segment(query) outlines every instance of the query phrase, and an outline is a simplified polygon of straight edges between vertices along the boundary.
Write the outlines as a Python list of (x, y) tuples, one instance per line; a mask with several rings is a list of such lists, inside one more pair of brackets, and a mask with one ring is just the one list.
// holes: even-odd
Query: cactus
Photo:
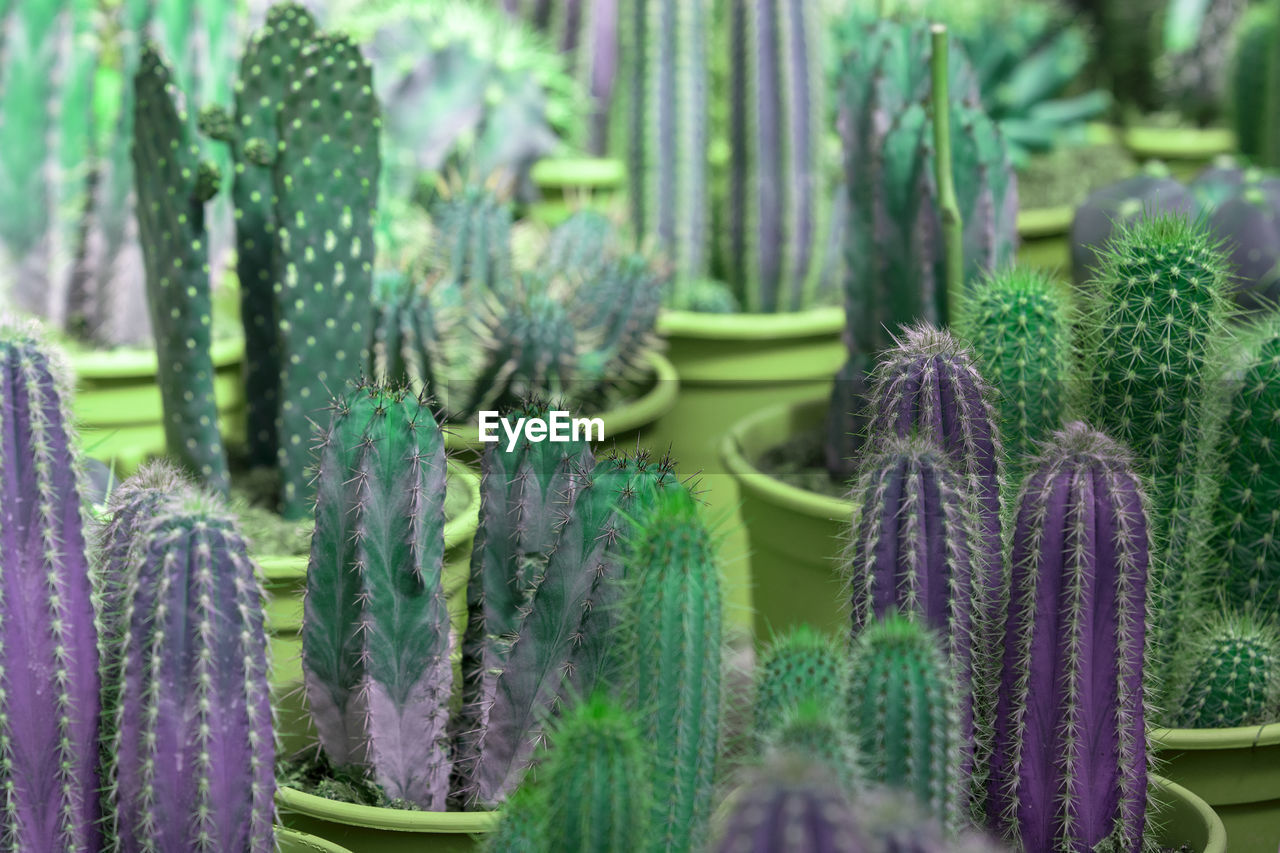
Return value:
[(670, 262), (677, 278), (699, 278), (707, 273), (709, 187), (708, 182), (708, 29), (711, 0), (635, 0), (629, 3), (620, 29), (629, 38), (624, 47), (629, 87), (627, 108), (628, 172), (632, 224), (638, 239), (654, 241)]
[(1229, 112), (1239, 152), (1257, 165), (1274, 166), (1275, 151), (1268, 141), (1268, 109), (1273, 93), (1269, 68), (1276, 34), (1276, 10), (1272, 4), (1264, 3), (1249, 8), (1242, 17), (1237, 32), (1235, 51), (1231, 62)]
[(846, 792), (853, 793), (863, 782), (862, 761), (855, 738), (846, 728), (844, 703), (847, 686), (841, 685), (839, 691), (819, 699), (804, 699), (783, 713), (764, 739), (762, 751), (766, 758), (785, 754), (795, 756), (825, 768)]
[(311, 509), (310, 466), (312, 419), (332, 395), (340, 395), (349, 381), (357, 380), (367, 360), (368, 336), (372, 321), (369, 300), (372, 291), (373, 225), (379, 167), (379, 105), (372, 88), (371, 67), (346, 35), (319, 35), (302, 49), (278, 114), (280, 133), (273, 164), (277, 254), (278, 326), (281, 373), (279, 378), (280, 410), (277, 418), (278, 462), (282, 480), (281, 513), (287, 519), (303, 518)]
[(1188, 189), (1170, 176), (1167, 167), (1159, 163), (1149, 163), (1140, 174), (1095, 191), (1077, 208), (1073, 218), (1070, 235), (1073, 281), (1082, 286), (1097, 274), (1101, 257), (1122, 226), (1134, 224), (1140, 217), (1164, 213), (1191, 213), (1197, 204)]
[(947, 832), (935, 817), (929, 814), (911, 797), (905, 797), (891, 788), (860, 790), (854, 804), (859, 823), (871, 843), (867, 849), (887, 853), (1006, 853), (1006, 848), (973, 831)]
[(730, 138), (732, 155), (726, 249), (727, 275), (745, 312), (798, 311), (812, 304), (820, 266), (824, 220), (822, 175), (824, 103), (820, 48), (820, 10), (806, 0), (732, 0), (733, 54)]
[(991, 825), (1018, 840), (1026, 850), (1092, 849), (1109, 840), (1122, 850), (1141, 850), (1147, 803), (1148, 766), (1143, 683), (1147, 645), (1148, 573), (1152, 566), (1144, 491), (1127, 455), (1114, 441), (1076, 421), (1054, 436), (1022, 486), (1012, 538), (1003, 656), (998, 684), (987, 808)]
[(522, 784), (503, 805), (497, 824), (492, 831), (486, 835), (480, 848), (485, 853), (544, 853), (545, 831), (541, 823), (546, 811), (542, 801), (544, 790), (529, 780)]
[(166, 441), (170, 453), (212, 490), (224, 494), (229, 490), (229, 471), (219, 429), (211, 351), (211, 321), (210, 275), (204, 205), (218, 189), (218, 177), (211, 164), (201, 163), (180, 90), (173, 84), (170, 69), (152, 44), (145, 47), (135, 81), (134, 156), (139, 229), (146, 267), (148, 301), (155, 338)]
[(1034, 453), (1038, 444), (1060, 427), (1070, 363), (1068, 309), (1065, 295), (1055, 281), (1040, 271), (1014, 267), (994, 274), (980, 283), (962, 303), (956, 322), (956, 333), (973, 352), (978, 372), (993, 385), (995, 403), (999, 416), (999, 433), (1010, 459), (1017, 462)]
[(1192, 646), (1193, 665), (1185, 696), (1181, 703), (1178, 725), (1189, 728), (1224, 728), (1261, 725), (1273, 722), (1280, 711), (1280, 635), (1271, 619), (1254, 615), (1246, 611), (1224, 611), (1198, 631)]
[(966, 801), (966, 756), (972, 755), (971, 734), (967, 734), (961, 718), (966, 686), (957, 687), (957, 676), (948, 664), (943, 642), (917, 621), (889, 611), (883, 619), (869, 625), (854, 638), (848, 696), (849, 727), (858, 739), (867, 780), (909, 790), (936, 819), (952, 829), (958, 826)]
[(717, 762), (721, 692), (722, 601), (713, 543), (692, 496), (684, 489), (661, 491), (653, 505), (637, 522), (629, 543), (627, 588), (622, 597), (618, 645), (628, 683), (622, 688), (642, 722), (642, 738), (654, 748), (653, 778), (654, 790), (662, 793), (653, 809), (651, 851), (700, 850), (707, 832)]
[(732, 795), (732, 810), (725, 819), (718, 838), (709, 849), (722, 853), (860, 853), (871, 850), (848, 794), (822, 768), (788, 755), (765, 765), (751, 780)]
[(503, 203), (490, 191), (474, 185), (465, 185), (460, 189), (436, 200), (430, 207), (436, 258), (434, 268), (439, 274), (455, 282), (468, 291), (485, 291), (500, 292), (510, 279), (513, 269), (511, 242), (513, 215), (510, 205)]
[(267, 647), (261, 589), (245, 543), (221, 501), (194, 491), (170, 497), (154, 516), (135, 522), (133, 547), (126, 571), (117, 669), (109, 673), (115, 702), (109, 770), (110, 800), (119, 848), (125, 850), (211, 849), (273, 852), (274, 741), (267, 669)]
[(846, 690), (848, 675), (847, 659), (844, 650), (837, 645), (834, 639), (804, 624), (773, 639), (756, 668), (754, 721), (757, 733), (764, 736), (776, 729), (787, 715), (803, 704), (810, 701), (825, 705), (838, 705)]
[[(1185, 116), (1203, 124), (1216, 122), (1220, 117), (1226, 96), (1232, 54), (1236, 44), (1237, 27), (1248, 6), (1247, 0), (1216, 0), (1216, 2), (1192, 4), (1202, 10), (1198, 20), (1185, 22), (1192, 37), (1186, 46), (1167, 50), (1156, 59), (1155, 68), (1157, 82), (1164, 100)], [(1170, 5), (1165, 17), (1172, 16), (1174, 3)]]
[(423, 287), (416, 280), (398, 272), (383, 273), (375, 279), (373, 332), (370, 347), (372, 371), (379, 381), (393, 385), (405, 385), (421, 389), (424, 395), (437, 399), (446, 398), (449, 373), (449, 358), (445, 347), (450, 335), (457, 327), (459, 320), (457, 308), (461, 301), (457, 285), (451, 280), (436, 280)]
[(1244, 311), (1263, 311), (1274, 307), (1280, 294), (1280, 181), (1273, 177), (1265, 178), (1251, 169), (1235, 193), (1223, 200), (1209, 216), (1209, 228), (1213, 235), (1220, 239), (1226, 251), (1236, 285), (1232, 290), (1236, 303)]
[(7, 849), (93, 852), (101, 847), (97, 763), (99, 711), (98, 638), (93, 599), (95, 594), (85, 543), (81, 484), (69, 407), (70, 374), (31, 327), (0, 318), (0, 490), (0, 553), (0, 601), (4, 601), (0, 635), (0, 667), (4, 675), (4, 690), (0, 694), (0, 742), (6, 745), (0, 765), (0, 785), (4, 790), (1, 834)]
[(443, 591), (445, 460), (442, 434), (425, 403), (397, 390), (361, 385), (335, 402), (331, 424), (322, 438), (315, 516), (304, 609), (302, 658), (307, 696), (322, 749), (334, 765), (365, 767), (388, 796), (434, 810), (445, 809), (451, 767), (446, 726), (453, 674), (449, 659), (449, 617)]

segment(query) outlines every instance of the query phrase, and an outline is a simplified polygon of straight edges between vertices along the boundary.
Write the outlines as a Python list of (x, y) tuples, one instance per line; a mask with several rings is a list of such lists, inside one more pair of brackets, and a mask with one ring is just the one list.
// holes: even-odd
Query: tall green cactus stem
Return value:
[(627, 588), (621, 603), (622, 629), (617, 643), (624, 660), (622, 671), (630, 682), (625, 689), (632, 707), (642, 721), (642, 738), (654, 749), (653, 789), (661, 794), (654, 806), (652, 851), (687, 851), (701, 849), (707, 830), (717, 762), (721, 697), (722, 601), (714, 545), (693, 497), (684, 489), (660, 492), (654, 505), (639, 520), (631, 536)]
[(307, 694), (320, 743), (332, 764), (364, 766), (388, 795), (434, 811), (445, 809), (451, 768), (446, 727), (453, 675), (449, 657), (449, 616), (443, 592), (445, 457), (442, 434), (426, 403), (397, 390), (361, 385), (335, 403), (331, 424), (322, 439), (315, 518), (304, 608), (302, 661)]
[(967, 775), (962, 772), (962, 755), (967, 749), (961, 727), (956, 684), (941, 640), (915, 620), (891, 612), (882, 620), (872, 624), (854, 639), (848, 697), (850, 730), (859, 737), (864, 769), (869, 780), (909, 790), (932, 815), (950, 828), (958, 827), (965, 804), (963, 789)]
[(719, 853), (842, 853), (874, 849), (862, 829), (849, 795), (823, 768), (793, 756), (782, 756), (761, 768), (752, 780), (734, 795), (732, 812), (725, 819), (718, 838), (709, 849)]
[(820, 269), (824, 219), (822, 173), (825, 110), (821, 58), (821, 11), (807, 0), (732, 0), (732, 67), (730, 137), (732, 156), (726, 250), (727, 275), (745, 312), (798, 311), (811, 305)]
[(640, 239), (652, 239), (667, 256), (679, 278), (698, 278), (707, 272), (708, 220), (708, 34), (709, 0), (630, 0), (621, 30), (630, 38), (625, 48), (630, 85), (628, 107), (628, 170), (632, 225)]
[(438, 400), (444, 398), (448, 382), (448, 357), (446, 343), (457, 326), (461, 298), (456, 285), (450, 280), (438, 280), (423, 288), (416, 279), (397, 271), (381, 274), (377, 278), (373, 297), (374, 317), (370, 348), (372, 372), (378, 381), (410, 387)]
[(1003, 446), (1014, 465), (1036, 452), (1037, 446), (1061, 425), (1070, 360), (1069, 339), (1070, 332), (1065, 294), (1047, 274), (1037, 270), (1014, 267), (999, 271), (977, 284), (961, 305), (954, 329), (973, 353), (979, 373), (993, 386)]
[(5, 556), (0, 563), (0, 667), (5, 685), (0, 695), (0, 790), (0, 832), (6, 850), (59, 850), (91, 853), (101, 846), (97, 767), (99, 710), (98, 641), (91, 570), (86, 553), (82, 494), (69, 403), (71, 382), (68, 370), (29, 327), (0, 317), (0, 552)]
[(847, 688), (848, 674), (847, 654), (837, 640), (806, 625), (802, 625), (772, 640), (757, 666), (755, 679), (754, 722), (757, 735), (766, 736), (778, 727), (788, 715), (801, 705), (810, 702), (838, 707)]
[(651, 828), (654, 793), (650, 780), (651, 751), (641, 737), (638, 721), (608, 700), (596, 696), (577, 705), (556, 727), (550, 738), (550, 748), (538, 781), (552, 794), (544, 798), (546, 812), (543, 820), (544, 842), (547, 851), (597, 851), (601, 853), (626, 853), (647, 849)]
[(110, 798), (120, 850), (238, 850), (260, 853), (274, 851), (274, 740), (268, 676), (263, 593), (245, 543), (220, 501), (194, 491), (171, 497), (158, 513), (138, 523), (128, 567), (119, 636), (119, 666), (112, 674), (115, 703), (109, 771)]
[(1226, 611), (1218, 615), (1198, 632), (1192, 647), (1193, 666), (1186, 695), (1181, 704), (1178, 725), (1191, 728), (1226, 728), (1266, 724), (1272, 722), (1280, 711), (1280, 635), (1270, 617), (1264, 618), (1243, 610), (1239, 612)]
[(989, 822), (1028, 850), (1093, 850), (1110, 841), (1107, 849), (1141, 851), (1148, 797), (1148, 762), (1144, 673), (1151, 640), (1147, 630), (1149, 605), (1150, 535), (1143, 488), (1126, 452), (1114, 440), (1076, 421), (1054, 436), (1028, 475), (1019, 497), (1011, 540), (1001, 664), (997, 684), (987, 804)]
[(438, 200), (430, 208), (436, 260), (434, 266), (442, 275), (455, 281), (467, 291), (502, 292), (511, 279), (513, 268), (511, 241), (513, 215), (511, 206), (502, 202), (488, 189), (473, 185), (469, 185)]
[(542, 823), (546, 810), (541, 798), (545, 795), (544, 788), (534, 784), (531, 779), (522, 784), (503, 805), (497, 825), (484, 838), (481, 850), (485, 853), (543, 853), (547, 849), (544, 845), (545, 833)]
[(1263, 165), (1268, 157), (1267, 144), (1268, 105), (1271, 94), (1269, 76), (1273, 42), (1280, 29), (1276, 23), (1280, 21), (1273, 4), (1255, 4), (1246, 11), (1238, 27), (1230, 81), (1231, 94), (1229, 111), (1240, 153)]
[(951, 116), (949, 89), (949, 42), (946, 26), (934, 23), (930, 28), (931, 48), (930, 68), (932, 81), (931, 100), (935, 151), (934, 168), (945, 255), (944, 274), (945, 289), (940, 300), (947, 309), (947, 318), (953, 316), (957, 301), (963, 296), (964, 272), (963, 220), (959, 205), (953, 173), (950, 124)]
[(220, 494), (229, 491), (229, 471), (219, 429), (211, 351), (212, 313), (204, 205), (218, 189), (218, 176), (202, 163), (180, 90), (172, 82), (170, 69), (153, 44), (145, 46), (135, 79), (134, 158), (139, 229), (146, 269), (148, 302), (156, 344), (159, 384), (163, 402), (166, 442), (170, 453), (212, 490)]

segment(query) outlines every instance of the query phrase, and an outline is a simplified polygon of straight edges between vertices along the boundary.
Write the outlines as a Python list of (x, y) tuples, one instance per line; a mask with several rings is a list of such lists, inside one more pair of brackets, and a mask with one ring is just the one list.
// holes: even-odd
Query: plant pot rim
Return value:
[[(449, 551), (474, 535), (478, 525), (478, 508), (480, 500), (480, 487), (479, 476), (465, 463), (455, 459), (447, 459), (449, 476), (465, 485), (469, 499), (463, 510), (454, 518), (447, 521), (444, 527), (445, 551)], [(263, 555), (254, 557), (268, 583), (278, 584), (296, 580), (306, 574), (309, 562), (308, 555)]]
[(1171, 800), (1178, 800), (1194, 809), (1197, 815), (1208, 828), (1208, 838), (1203, 850), (1196, 853), (1224, 853), (1227, 849), (1227, 834), (1222, 819), (1206, 801), (1189, 789), (1162, 776), (1153, 773), (1148, 776), (1149, 786), (1160, 790)]
[(845, 314), (842, 306), (824, 306), (793, 312), (724, 314), (664, 309), (659, 316), (657, 326), (659, 334), (665, 337), (679, 337), (712, 340), (770, 340), (830, 335), (845, 327)]
[(1020, 238), (1040, 238), (1058, 236), (1064, 236), (1069, 233), (1076, 209), (1074, 205), (1066, 204), (1050, 206), (1020, 209), (1017, 215), (1017, 228)]
[(814, 519), (844, 521), (852, 517), (853, 502), (808, 491), (784, 482), (760, 470), (751, 458), (756, 443), (752, 437), (796, 410), (814, 406), (826, 399), (820, 396), (794, 403), (777, 405), (761, 410), (732, 425), (720, 442), (720, 453), (723, 464), (742, 490), (759, 500)]
[[(158, 371), (158, 358), (154, 347), (123, 347), (109, 350), (91, 350), (69, 354), (68, 361), (77, 379), (114, 379), (154, 377)], [(245, 342), (242, 335), (229, 336), (211, 341), (210, 353), (215, 368), (227, 367), (243, 360), (245, 352)]]
[(1135, 154), (1146, 157), (1178, 159), (1203, 159), (1236, 149), (1234, 132), (1226, 128), (1170, 128), (1136, 125), (1123, 129), (1124, 144)]
[(626, 167), (622, 159), (582, 155), (569, 155), (558, 157), (549, 157), (539, 160), (531, 169), (530, 176), (534, 183), (541, 188), (553, 188), (568, 186), (588, 188), (612, 187), (624, 184), (626, 177)]
[(317, 851), (317, 853), (351, 853), (348, 849), (321, 837), (280, 826), (274, 827), (276, 836), (278, 842), (290, 840), (310, 851)]
[(1280, 722), (1241, 727), (1196, 729), (1192, 728), (1160, 728), (1151, 730), (1150, 734), (1162, 749), (1186, 751), (1235, 750), (1280, 745)]
[(317, 796), (285, 786), (276, 788), (275, 799), (278, 809), (325, 821), (372, 829), (413, 833), (454, 834), (469, 834), (491, 831), (499, 818), (499, 812), (431, 812), (384, 808), (348, 803)]

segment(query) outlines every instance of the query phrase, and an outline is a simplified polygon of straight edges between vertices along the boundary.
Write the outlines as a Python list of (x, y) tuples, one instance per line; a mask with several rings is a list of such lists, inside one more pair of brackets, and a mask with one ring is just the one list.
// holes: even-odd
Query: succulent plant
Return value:
[(1185, 696), (1181, 703), (1178, 725), (1189, 728), (1225, 728), (1272, 723), (1280, 711), (1280, 635), (1271, 618), (1255, 615), (1246, 610), (1235, 612), (1228, 610), (1217, 615), (1197, 632), (1191, 647), (1193, 662)]
[(789, 755), (823, 766), (848, 793), (854, 793), (864, 781), (864, 777), (857, 739), (847, 728), (845, 701), (847, 686), (842, 686), (838, 692), (820, 699), (803, 699), (786, 710), (762, 738), (762, 753), (767, 761), (776, 756)]
[(433, 201), (429, 207), (435, 245), (433, 271), (467, 291), (499, 291), (509, 283), (513, 270), (513, 262), (511, 246), (513, 215), (511, 207), (487, 189), (473, 184), (468, 184)]
[(949, 832), (914, 799), (892, 788), (868, 788), (858, 792), (854, 803), (859, 822), (870, 842), (870, 849), (882, 853), (1003, 853), (1006, 848), (974, 831)]
[(376, 386), (359, 386), (339, 399), (321, 443), (315, 517), (304, 607), (302, 663), (308, 700), (321, 747), (333, 765), (366, 768), (388, 797), (443, 811), (448, 797), (451, 762), (446, 724), (454, 674), (449, 659), (449, 617), (443, 593), (445, 458), (442, 434), (426, 404), (405, 392)]
[(1029, 850), (1092, 849), (1109, 840), (1122, 850), (1140, 850), (1146, 821), (1148, 761), (1143, 677), (1148, 650), (1147, 613), (1154, 585), (1147, 581), (1153, 566), (1145, 493), (1128, 455), (1117, 443), (1080, 422), (1073, 422), (1054, 436), (1027, 477), (1019, 497), (1012, 539), (1002, 657), (997, 691), (987, 808), (990, 823)]
[(480, 849), (485, 853), (544, 853), (545, 832), (542, 825), (545, 809), (543, 802), (544, 788), (526, 780), (507, 800), (500, 811), (497, 823), (491, 832), (484, 836)]
[(101, 834), (97, 775), (99, 708), (99, 638), (95, 620), (93, 575), (86, 552), (83, 503), (75, 436), (69, 411), (70, 375), (55, 351), (45, 345), (34, 327), (0, 317), (0, 423), (4, 426), (0, 457), (0, 568), (0, 600), (4, 601), (0, 653), (5, 688), (0, 695), (0, 741), (7, 745), (0, 767), (0, 784), (6, 791), (2, 821), (5, 846), (15, 850), (62, 850), (90, 853), (100, 848)]
[(190, 490), (168, 498), (155, 514), (135, 522), (132, 548), (125, 575), (116, 665), (105, 677), (113, 680), (114, 720), (110, 727), (109, 799), (114, 834), (121, 850), (216, 849), (267, 853), (276, 849), (273, 827), (274, 752), (263, 595), (245, 544), (226, 508), (212, 496)]
[(423, 390), (423, 394), (434, 399), (446, 399), (448, 390), (450, 366), (447, 342), (458, 326), (462, 298), (457, 285), (452, 280), (438, 279), (423, 282), (397, 271), (389, 271), (376, 276), (372, 302), (374, 315), (372, 338), (369, 348), (372, 374), (390, 385), (404, 385)]
[(1220, 202), (1210, 215), (1208, 220), (1211, 233), (1220, 240), (1226, 252), (1235, 283), (1233, 295), (1238, 306), (1247, 311), (1265, 311), (1274, 307), (1280, 295), (1280, 179), (1249, 170), (1235, 192)]
[(169, 68), (153, 44), (145, 45), (135, 79), (134, 156), (139, 234), (145, 260), (148, 302), (155, 339), (166, 442), (169, 452), (216, 493), (229, 491), (229, 470), (219, 428), (211, 350), (212, 318), (207, 237), (204, 206), (218, 189), (219, 177), (214, 166), (201, 161), (192, 122)]
[(848, 666), (846, 653), (835, 639), (806, 625), (801, 625), (774, 638), (757, 664), (755, 680), (754, 719), (757, 734), (766, 736), (777, 728), (789, 714), (801, 705), (810, 702), (825, 706), (839, 707), (847, 687)]
[(733, 794), (732, 809), (724, 821), (718, 838), (709, 849), (722, 853), (861, 853), (873, 850), (860, 827), (858, 817), (847, 792), (820, 767), (788, 755), (765, 766), (746, 784)]
[[(1215, 2), (1170, 3), (1165, 11), (1165, 49), (1155, 62), (1156, 79), (1164, 101), (1176, 107), (1181, 114), (1203, 124), (1219, 120), (1227, 93), (1231, 62), (1235, 50), (1237, 28), (1249, 5), (1247, 0), (1215, 0)], [(1170, 44), (1170, 28), (1174, 27), (1185, 28), (1188, 40), (1179, 35), (1175, 44)], [(1190, 9), (1200, 14), (1176, 14), (1180, 7)]]
[(870, 624), (854, 638), (848, 699), (849, 730), (857, 737), (867, 781), (908, 790), (933, 817), (952, 829), (957, 828), (967, 804), (968, 771), (965, 767), (966, 757), (972, 755), (971, 733), (963, 731), (960, 708), (967, 686), (958, 683), (947, 658), (946, 643), (917, 620), (890, 611), (882, 620)]
[(641, 721), (641, 738), (653, 748), (652, 789), (658, 793), (651, 818), (652, 836), (647, 851), (684, 851), (700, 849), (707, 835), (720, 741), (722, 620), (723, 606), (713, 541), (692, 495), (684, 488), (662, 491), (630, 532), (626, 560), (629, 569), (620, 603), (618, 649), (624, 681), (619, 688), (628, 706)]
[(1273, 5), (1263, 3), (1253, 6), (1246, 11), (1238, 26), (1235, 49), (1231, 63), (1229, 111), (1239, 152), (1255, 164), (1273, 167), (1279, 165), (1275, 146), (1280, 145), (1280, 139), (1269, 139), (1271, 123), (1267, 106), (1274, 92), (1270, 68), (1277, 18)]

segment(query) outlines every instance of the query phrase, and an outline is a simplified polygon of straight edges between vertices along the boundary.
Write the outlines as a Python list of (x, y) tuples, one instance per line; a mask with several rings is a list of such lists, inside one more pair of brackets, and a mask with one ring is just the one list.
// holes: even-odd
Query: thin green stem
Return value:
[(932, 97), (937, 187), (945, 250), (945, 292), (939, 302), (947, 315), (940, 318), (945, 325), (955, 314), (956, 304), (961, 295), (963, 284), (963, 222), (956, 195), (952, 170), (948, 68), (949, 64), (947, 27), (941, 24), (933, 24), (931, 28), (932, 52), (931, 64), (932, 78)]

